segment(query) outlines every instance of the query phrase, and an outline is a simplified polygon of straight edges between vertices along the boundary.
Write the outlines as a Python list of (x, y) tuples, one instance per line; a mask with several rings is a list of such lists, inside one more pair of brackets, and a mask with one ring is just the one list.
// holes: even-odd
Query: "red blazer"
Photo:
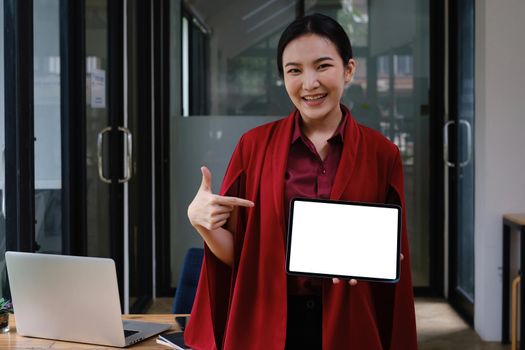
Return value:
[[(287, 281), (285, 269), (285, 251), (284, 178), (294, 121), (294, 111), (287, 118), (254, 128), (242, 136), (231, 158), (220, 192), (224, 195), (233, 186), (239, 186), (239, 193), (256, 204), (253, 208), (241, 209), (234, 239), (234, 262), (231, 268), (219, 261), (207, 247), (191, 317), (185, 333), (185, 342), (193, 349), (251, 349), (284, 349), (287, 323)], [(345, 283), (333, 284), (331, 279), (324, 279), (322, 293), (323, 315), (323, 349), (393, 349), (406, 350), (417, 349), (414, 305), (405, 215), (403, 209), (403, 217), (401, 277), (398, 284), (360, 282), (352, 287)], [(395, 191), (404, 209), (404, 194), (402, 164), (398, 148), (378, 132), (360, 125), (350, 115), (344, 133), (344, 146), (331, 194), (332, 199), (385, 203), (388, 191)]]

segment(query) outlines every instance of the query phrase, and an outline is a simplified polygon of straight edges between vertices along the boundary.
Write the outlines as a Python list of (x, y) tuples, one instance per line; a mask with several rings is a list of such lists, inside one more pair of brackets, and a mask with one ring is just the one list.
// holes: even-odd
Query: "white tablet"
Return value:
[(348, 279), (353, 278), (363, 280), (386, 282), (395, 282), (399, 281), (400, 258), (401, 208), (397, 205), (294, 198), (291, 202), (288, 230), (286, 270), (289, 274), (316, 277), (335, 277)]

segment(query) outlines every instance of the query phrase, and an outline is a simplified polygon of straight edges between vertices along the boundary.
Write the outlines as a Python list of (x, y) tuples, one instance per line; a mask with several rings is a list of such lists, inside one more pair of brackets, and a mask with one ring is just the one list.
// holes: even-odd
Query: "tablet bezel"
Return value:
[[(400, 263), (401, 245), (402, 211), (401, 206), (393, 204), (361, 202), (334, 200), (329, 200), (305, 198), (293, 198), (290, 202), (289, 215), (287, 231), (286, 254), (286, 273), (293, 276), (314, 277), (329, 278), (352, 279), (375, 282), (398, 283), (400, 276)], [(293, 220), (295, 203), (300, 201), (303, 202), (312, 202), (332, 204), (339, 204), (355, 206), (361, 206), (397, 209), (397, 220), (398, 224), (397, 231), (397, 254), (398, 258), (396, 260), (396, 277), (393, 279), (364, 276), (359, 276), (332, 274), (327, 274), (315, 272), (291, 271), (290, 266), (291, 241), (293, 229)]]

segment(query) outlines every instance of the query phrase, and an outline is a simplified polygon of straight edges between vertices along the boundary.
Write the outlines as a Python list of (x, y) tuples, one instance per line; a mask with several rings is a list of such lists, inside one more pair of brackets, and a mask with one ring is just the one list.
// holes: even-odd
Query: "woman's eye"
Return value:
[(296, 74), (300, 72), (299, 69), (293, 68), (291, 70), (290, 68), (287, 72), (287, 73), (292, 74)]
[(322, 70), (327, 68), (331, 66), (330, 64), (322, 64), (320, 65), (319, 65), (318, 69)]

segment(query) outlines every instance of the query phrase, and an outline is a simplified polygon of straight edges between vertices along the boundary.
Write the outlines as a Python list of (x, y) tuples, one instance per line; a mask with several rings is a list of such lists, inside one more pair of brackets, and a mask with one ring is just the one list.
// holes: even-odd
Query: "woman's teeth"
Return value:
[(311, 101), (318, 100), (325, 97), (327, 95), (325, 94), (319, 94), (321, 95), (305, 96), (302, 98), (306, 100), (308, 101)]

